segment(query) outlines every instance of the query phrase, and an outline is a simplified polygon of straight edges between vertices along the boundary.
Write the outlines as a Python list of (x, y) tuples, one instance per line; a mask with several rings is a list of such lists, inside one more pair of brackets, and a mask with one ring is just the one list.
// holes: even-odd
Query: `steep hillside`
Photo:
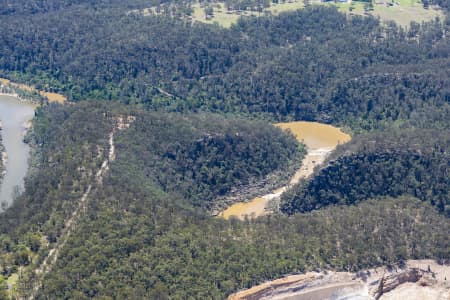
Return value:
[(93, 99), (119, 100), (126, 103), (142, 103), (149, 108), (176, 111), (196, 111), (201, 110), (263, 116), (276, 120), (312, 120), (351, 126), (355, 129), (368, 130), (382, 128), (388, 124), (402, 124), (411, 119), (415, 126), (449, 127), (444, 118), (449, 109), (448, 96), (449, 87), (448, 78), (450, 45), (448, 37), (449, 23), (437, 21), (411, 27), (408, 31), (394, 25), (383, 26), (374, 18), (354, 16), (350, 18), (334, 9), (325, 7), (314, 7), (277, 16), (243, 19), (230, 29), (192, 23), (162, 15), (151, 17), (128, 14), (129, 1), (111, 3), (83, 1), (65, 1), (64, 9), (45, 9), (26, 15), (27, 21), (22, 23), (21, 12), (13, 12), (0, 16), (3, 25), (0, 29), (0, 74), (11, 79), (28, 82), (51, 91), (62, 91), (70, 100)]
[[(280, 184), (280, 179), (287, 181), (295, 170), (295, 166), (300, 160), (302, 152), (293, 136), (282, 133), (280, 129), (263, 122), (232, 118), (225, 118), (218, 115), (198, 114), (183, 115), (139, 112), (135, 115), (136, 119), (130, 128), (117, 137), (116, 146), (119, 160), (123, 157), (132, 162), (140, 169), (123, 169), (130, 176), (136, 178), (146, 178), (147, 182), (161, 187), (164, 191), (189, 200), (195, 206), (210, 208), (215, 205), (214, 200), (233, 191), (239, 191), (246, 187), (254, 185), (276, 171), (278, 175), (267, 180), (270, 186)], [(245, 196), (245, 190), (240, 192)]]
[[(223, 165), (224, 171), (235, 169), (255, 177), (251, 171), (258, 161), (264, 166), (264, 152), (283, 146), (285, 155), (270, 159), (280, 163), (266, 165), (267, 173), (293, 155), (288, 150), (294, 138), (268, 125), (208, 115), (188, 116), (149, 113), (121, 106), (111, 107), (105, 103), (92, 102), (68, 106), (52, 105), (37, 112), (34, 137), (40, 162), (26, 184), (26, 191), (0, 219), (0, 256), (3, 276), (9, 277), (20, 269), (21, 276), (12, 293), (16, 295), (34, 295), (37, 299), (110, 297), (127, 298), (222, 298), (235, 291), (287, 273), (323, 268), (343, 270), (357, 270), (362, 267), (390, 263), (409, 258), (447, 258), (448, 241), (444, 238), (449, 225), (448, 218), (436, 213), (426, 204), (409, 197), (370, 201), (359, 206), (331, 209), (290, 218), (276, 215), (250, 221), (227, 221), (210, 217), (199, 205), (206, 204), (227, 185), (209, 183), (204, 187), (196, 187), (209, 177), (198, 177), (182, 170), (183, 165), (193, 171), (201, 169), (207, 161), (223, 161), (214, 151), (220, 145), (227, 145), (228, 164)], [(250, 157), (247, 164), (232, 158), (243, 151)], [(171, 162), (174, 155), (180, 158), (180, 165)], [(203, 194), (206, 198), (195, 198), (196, 193)], [(202, 146), (214, 137), (207, 148)], [(233, 182), (240, 184), (237, 176)]]
[(428, 201), (440, 211), (450, 216), (449, 188), (450, 184), (450, 158), (449, 154), (450, 144), (450, 135), (449, 131), (421, 130), (406, 130), (404, 131), (394, 131), (360, 136), (340, 148), (330, 159), (324, 168), (316, 172), (316, 176), (309, 181), (303, 182), (282, 197), (282, 211), (289, 214), (314, 210), (330, 205), (341, 204), (345, 205), (354, 204), (377, 196), (391, 196), (396, 197), (407, 193), (424, 201)]
[[(250, 185), (271, 175), (269, 182), (275, 183), (284, 178), (280, 172), (286, 170), (291, 163), (299, 161), (301, 153), (294, 137), (273, 126), (260, 122), (204, 114), (187, 116), (175, 114), (148, 113), (137, 109), (97, 102), (69, 106), (51, 105), (37, 110), (32, 134), (28, 139), (34, 144), (33, 165), (25, 184), (26, 190), (0, 218), (0, 229), (4, 239), (3, 249), (7, 252), (3, 257), (3, 274), (7, 275), (16, 272), (16, 266), (42, 263), (49, 250), (50, 255), (64, 244), (73, 224), (78, 222), (78, 215), (85, 211), (88, 199), (101, 186), (103, 174), (110, 168), (120, 174), (121, 178), (131, 178), (131, 186), (138, 185), (135, 192), (155, 191), (160, 195), (171, 194), (166, 201), (175, 206), (211, 208), (216, 198), (244, 185)], [(108, 166), (117, 155), (118, 165)], [(127, 198), (126, 189), (118, 194)], [(18, 238), (22, 243), (16, 244)], [(219, 173), (225, 176), (222, 180)], [(124, 160), (127, 164), (121, 165)]]
[(412, 199), (394, 199), (370, 202), (357, 207), (326, 210), (319, 213), (291, 218), (279, 217), (265, 218), (250, 223), (215, 220), (176, 209), (166, 201), (166, 197), (158, 198), (155, 194), (138, 192), (138, 186), (130, 186), (130, 180), (121, 185), (115, 180), (113, 185), (108, 184), (107, 191), (96, 195), (90, 212), (61, 253), (61, 257), (51, 273), (45, 278), (39, 300), (49, 297), (66, 298), (116, 297), (129, 299), (146, 298), (216, 298), (221, 299), (235, 291), (287, 273), (300, 272), (321, 268), (344, 270), (358, 270), (364, 266), (394, 263), (399, 260), (417, 257), (448, 258), (448, 242), (444, 235), (449, 229), (448, 219), (435, 213), (430, 207)]
[[(175, 194), (187, 200), (192, 204), (205, 208), (210, 207), (214, 199), (244, 185), (250, 185), (276, 171), (284, 171), (273, 178), (274, 182), (290, 175), (284, 173), (291, 163), (301, 160), (301, 153), (294, 137), (283, 132), (279, 129), (261, 122), (254, 122), (205, 114), (185, 116), (163, 113), (151, 113), (116, 105), (110, 108), (108, 103), (93, 102), (72, 106), (52, 105), (39, 109), (33, 127), (34, 133), (30, 139), (35, 146), (35, 165), (31, 175), (26, 181), (26, 193), (16, 201), (14, 205), (0, 221), (4, 231), (18, 230), (12, 225), (24, 223), (42, 224), (48, 222), (51, 213), (55, 219), (54, 208), (61, 219), (70, 214), (74, 204), (81, 195), (108, 153), (108, 138), (122, 112), (133, 120), (132, 126), (127, 130), (117, 133), (115, 146), (118, 151), (117, 158), (126, 157), (128, 161), (132, 161), (137, 168), (129, 169), (125, 167), (121, 172), (138, 181), (145, 180), (141, 184), (156, 186), (163, 191)], [(15, 218), (8, 218), (9, 213)]]

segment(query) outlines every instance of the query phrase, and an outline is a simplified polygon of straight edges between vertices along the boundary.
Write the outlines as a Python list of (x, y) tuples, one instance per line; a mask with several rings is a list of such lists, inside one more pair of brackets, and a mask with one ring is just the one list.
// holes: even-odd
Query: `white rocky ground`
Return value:
[(294, 275), (268, 282), (234, 294), (230, 296), (228, 300), (250, 300), (263, 299), (286, 300), (313, 300), (317, 299), (326, 300), (370, 300), (374, 299), (378, 300), (450, 300), (450, 265), (440, 265), (431, 260), (410, 260), (404, 268), (396, 268), (389, 270), (385, 267), (361, 271), (357, 273), (331, 272), (322, 273), (312, 272), (300, 275)]

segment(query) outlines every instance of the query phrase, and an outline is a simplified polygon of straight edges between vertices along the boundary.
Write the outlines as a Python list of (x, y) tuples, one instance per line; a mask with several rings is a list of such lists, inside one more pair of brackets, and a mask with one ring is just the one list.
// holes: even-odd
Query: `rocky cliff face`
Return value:
[(242, 291), (229, 296), (227, 300), (255, 300), (260, 299), (271, 298), (277, 295), (288, 293), (290, 293), (297, 289), (305, 288), (309, 286), (314, 282), (323, 279), (323, 275), (319, 273), (313, 272), (300, 275), (291, 275), (284, 278), (279, 279), (264, 283), (260, 285), (251, 288), (247, 290)]
[(368, 290), (370, 295), (377, 300), (384, 294), (394, 289), (403, 283), (410, 282), (414, 283), (420, 280), (424, 276), (425, 271), (417, 268), (411, 268), (413, 269), (408, 269), (399, 273), (395, 273), (391, 274), (383, 275), (380, 280), (377, 280), (378, 284), (374, 287)]
[(420, 261), (409, 261), (404, 268), (390, 268), (384, 267), (361, 271), (357, 273), (333, 272), (327, 272), (321, 273), (313, 272), (301, 275), (294, 275), (268, 282), (234, 294), (229, 296), (228, 300), (262, 300), (269, 299), (273, 300), (344, 299), (391, 300), (396, 299), (413, 300), (450, 300), (450, 265), (440, 265), (430, 260), (422, 260)]

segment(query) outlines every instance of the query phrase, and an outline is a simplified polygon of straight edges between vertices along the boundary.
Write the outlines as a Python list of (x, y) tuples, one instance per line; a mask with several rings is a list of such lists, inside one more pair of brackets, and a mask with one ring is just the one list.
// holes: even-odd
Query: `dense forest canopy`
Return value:
[(143, 185), (157, 186), (164, 191), (185, 199), (196, 206), (210, 209), (215, 199), (228, 193), (233, 189), (265, 179), (272, 172), (289, 170), (289, 165), (298, 163), (303, 148), (298, 145), (294, 137), (280, 129), (260, 121), (249, 121), (242, 119), (227, 118), (216, 115), (186, 115), (144, 112), (115, 105), (112, 109), (108, 103), (82, 103), (76, 107), (53, 105), (38, 109), (32, 136), (27, 138), (40, 150), (35, 154), (37, 167), (26, 180), (26, 193), (16, 200), (13, 207), (0, 220), (1, 229), (9, 231), (22, 223), (35, 224), (43, 224), (49, 219), (55, 206), (62, 214), (61, 220), (73, 210), (73, 206), (86, 188), (86, 184), (92, 180), (92, 176), (108, 154), (107, 149), (108, 135), (123, 112), (134, 120), (127, 131), (116, 133), (117, 158), (126, 157), (128, 161), (133, 161), (135, 168), (129, 169), (125, 165), (121, 171)]
[(438, 211), (443, 212), (450, 218), (450, 159), (449, 155), (450, 143), (450, 131), (424, 130), (409, 130), (407, 131), (396, 131), (359, 136), (349, 143), (340, 147), (323, 169), (319, 170), (314, 178), (307, 182), (303, 182), (289, 192), (283, 195), (282, 211), (291, 214), (297, 212), (309, 211), (330, 205), (343, 204), (347, 205), (380, 196), (390, 196), (397, 197), (401, 195), (408, 194), (425, 201), (429, 201), (432, 205), (436, 206)]
[(0, 0), (0, 15), (19, 15), (26, 16), (32, 14), (46, 13), (56, 11), (73, 8), (74, 7), (83, 7), (87, 9), (101, 9), (115, 7), (130, 8), (139, 7), (150, 2), (149, 1), (139, 0), (128, 1), (110, 0), (33, 0), (29, 1), (25, 0), (19, 0), (15, 1), (7, 0)]
[(250, 122), (243, 119), (234, 119), (224, 118), (218, 115), (190, 114), (184, 116), (155, 113), (139, 113), (131, 128), (118, 137), (117, 148), (120, 154), (126, 156), (128, 160), (136, 160), (136, 165), (140, 165), (140, 171), (147, 181), (158, 183), (164, 190), (173, 193), (178, 193), (184, 198), (189, 199), (198, 206), (211, 208), (215, 199), (230, 192), (255, 183), (276, 171), (282, 171), (290, 175), (286, 170), (300, 161), (300, 149), (294, 137), (283, 134), (280, 129), (262, 122)]
[[(79, 198), (90, 179), (89, 177), (98, 167), (102, 160), (107, 156), (107, 152), (99, 152), (98, 147), (107, 148), (107, 133), (113, 125), (111, 119), (102, 116), (101, 106), (89, 105), (79, 105), (76, 110), (69, 106), (62, 109), (57, 105), (50, 105), (43, 108), (37, 109), (31, 137), (27, 135), (27, 141), (33, 145), (33, 156), (31, 169), (25, 181), (25, 193), (14, 201), (14, 205), (4, 213), (0, 219), (0, 227), (2, 232), (9, 232), (15, 230), (27, 232), (29, 224), (41, 226), (46, 223), (55, 224), (55, 222), (61, 224), (62, 220), (73, 211), (75, 200)], [(59, 221), (55, 221), (56, 215), (53, 211), (53, 207), (58, 207)]]
[[(448, 241), (446, 233), (450, 230), (448, 219), (435, 213), (431, 207), (425, 206), (412, 199), (392, 199), (373, 201), (356, 207), (324, 210), (319, 213), (289, 218), (278, 216), (262, 219), (249, 223), (206, 219), (190, 214), (175, 212), (171, 208), (161, 209), (160, 205), (138, 195), (143, 201), (122, 203), (113, 194), (109, 194), (109, 201), (103, 204), (86, 219), (62, 254), (55, 271), (46, 278), (40, 300), (47, 297), (88, 299), (94, 297), (146, 298), (150, 299), (165, 298), (208, 298), (223, 299), (232, 292), (290, 273), (317, 269), (358, 270), (370, 265), (395, 263), (403, 259), (426, 257), (440, 259), (448, 258)], [(111, 192), (124, 191), (125, 186), (115, 185)], [(131, 211), (115, 209), (111, 205), (118, 205), (122, 208), (133, 207)], [(87, 270), (97, 270), (94, 274)]]
[[(116, 157), (102, 183), (93, 186), (86, 211), (80, 218), (52, 271), (43, 278), (43, 285), (36, 299), (109, 297), (132, 298), (223, 298), (234, 291), (286, 273), (301, 272), (318, 268), (345, 270), (357, 270), (365, 266), (394, 263), (403, 259), (428, 257), (442, 259), (448, 258), (448, 219), (425, 203), (411, 197), (376, 199), (352, 207), (325, 209), (317, 212), (289, 217), (278, 215), (241, 222), (234, 219), (230, 221), (210, 217), (197, 208), (187, 192), (195, 181), (180, 169), (184, 164), (174, 165), (164, 155), (180, 153), (176, 149), (197, 149), (204, 133), (238, 131), (243, 135), (270, 136), (275, 143), (264, 145), (265, 139), (252, 147), (277, 149), (284, 142), (288, 150), (292, 137), (259, 122), (240, 122), (211, 115), (180, 115), (143, 112), (134, 108), (95, 102), (83, 102), (73, 106), (51, 105), (38, 111), (32, 138), (40, 150), (38, 157), (45, 162), (27, 182), (26, 191), (0, 219), (1, 273), (7, 276), (22, 267), (22, 278), (16, 292), (20, 295), (29, 295), (36, 275), (31, 271), (41, 263), (51, 247), (61, 240), (67, 218), (83, 193), (107, 154), (108, 138), (117, 117), (136, 116), (129, 128), (116, 133)], [(151, 173), (147, 167), (153, 164), (158, 168), (166, 167), (167, 180), (176, 180), (181, 189), (166, 185), (159, 172)], [(252, 159), (246, 167), (232, 157), (241, 149), (230, 147), (231, 167), (241, 170), (252, 170)], [(200, 157), (208, 158), (214, 152), (206, 151)], [(218, 193), (211, 184), (205, 191)], [(210, 125), (211, 117), (219, 121)], [(254, 160), (261, 158), (256, 150)], [(254, 125), (263, 130), (256, 133)]]
[(202, 24), (192, 24), (184, 20), (159, 16), (148, 17), (126, 13), (127, 2), (122, 4), (116, 2), (94, 9), (89, 5), (71, 5), (56, 11), (51, 10), (26, 16), (27, 23), (13, 13), (1, 16), (3, 26), (0, 30), (0, 73), (9, 78), (35, 83), (38, 87), (64, 92), (72, 100), (91, 98), (119, 100), (126, 103), (141, 103), (150, 108), (175, 111), (202, 110), (264, 116), (277, 120), (316, 120), (329, 123), (349, 125), (355, 129), (374, 129), (411, 120), (417, 126), (448, 127), (448, 123), (442, 121), (449, 109), (449, 95), (448, 70), (450, 49), (447, 23), (440, 20), (422, 25), (416, 24), (407, 30), (398, 27), (394, 24), (382, 25), (372, 17), (347, 16), (327, 7), (312, 7), (274, 17), (244, 18), (230, 29)]
[[(34, 85), (39, 89), (62, 92), (73, 102), (64, 106), (52, 104), (38, 108), (28, 140), (33, 147), (31, 172), (25, 181), (25, 191), (0, 218), (0, 298), (4, 296), (5, 278), (21, 272), (14, 294), (28, 297), (41, 282), (36, 298), (147, 298), (151, 299), (222, 298), (235, 291), (288, 273), (319, 269), (353, 270), (415, 258), (449, 259), (449, 208), (450, 44), (448, 19), (401, 28), (393, 23), (383, 24), (373, 17), (347, 16), (330, 7), (309, 7), (299, 11), (256, 18), (242, 18), (228, 30), (218, 26), (192, 23), (174, 15), (143, 16), (129, 11), (160, 4), (165, 1), (24, 0), (0, 2), (0, 76)], [(343, 126), (357, 135), (352, 142), (339, 148), (322, 169), (282, 197), (282, 213), (245, 221), (214, 219), (209, 215), (218, 199), (267, 178), (280, 182), (287, 179), (277, 174), (300, 160), (303, 150), (291, 136), (255, 118), (272, 121), (313, 120)], [(34, 272), (57, 245), (61, 253), (50, 274)], [(448, 0), (435, 0), (443, 9), (449, 9)], [(71, 228), (67, 222), (76, 211), (79, 215)], [(115, 159), (110, 159), (111, 142), (115, 142)], [(119, 119), (130, 121), (119, 130)], [(190, 1), (170, 2), (175, 5), (184, 5)], [(108, 161), (107, 172), (99, 172)]]

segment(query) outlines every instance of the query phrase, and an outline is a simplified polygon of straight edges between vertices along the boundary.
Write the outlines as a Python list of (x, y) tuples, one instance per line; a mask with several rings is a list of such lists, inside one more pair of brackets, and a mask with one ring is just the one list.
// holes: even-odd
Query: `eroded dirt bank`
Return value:
[(24, 91), (30, 93), (37, 93), (42, 96), (47, 98), (49, 102), (54, 102), (62, 104), (68, 99), (63, 95), (58, 93), (50, 92), (39, 90), (32, 86), (16, 83), (9, 80), (5, 78), (0, 78), (0, 94), (6, 95), (19, 98), (19, 99), (24, 100), (20, 96), (16, 91), (19, 90)]
[(291, 300), (330, 299), (337, 300), (350, 299), (367, 300), (371, 299), (390, 300), (446, 300), (450, 299), (450, 265), (438, 265), (434, 260), (409, 260), (403, 268), (397, 267), (390, 269), (384, 267), (360, 271), (356, 273), (338, 272), (314, 272), (298, 275), (292, 275), (262, 284), (243, 291), (238, 292), (229, 296), (228, 300), (253, 300), (260, 299)]

